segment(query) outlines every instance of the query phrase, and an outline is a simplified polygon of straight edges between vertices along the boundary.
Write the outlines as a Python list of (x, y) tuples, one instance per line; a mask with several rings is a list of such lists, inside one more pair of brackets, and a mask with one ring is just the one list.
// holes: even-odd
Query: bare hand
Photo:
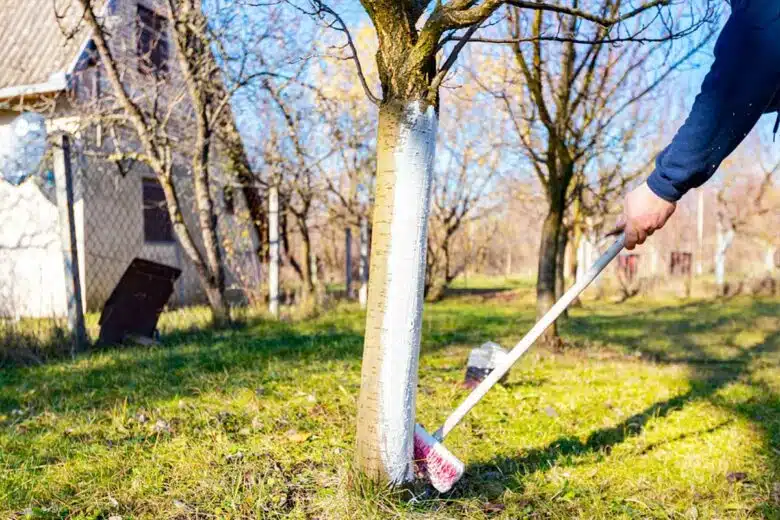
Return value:
[(657, 196), (644, 182), (627, 195), (624, 202), (624, 211), (617, 225), (617, 231), (625, 231), (625, 247), (629, 250), (633, 250), (635, 246), (643, 244), (649, 236), (664, 226), (676, 209), (676, 203), (669, 202)]

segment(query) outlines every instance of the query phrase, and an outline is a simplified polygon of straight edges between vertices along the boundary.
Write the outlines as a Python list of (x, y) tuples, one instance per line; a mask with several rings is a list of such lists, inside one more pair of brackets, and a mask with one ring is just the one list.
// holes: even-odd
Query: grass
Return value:
[[(354, 306), (343, 306), (319, 318), (288, 323), (253, 321), (236, 331), (171, 331), (159, 347), (118, 349), (39, 366), (0, 371), (0, 518), (80, 519), (297, 518), (780, 518), (780, 301), (740, 299), (729, 301), (585, 302), (562, 327), (571, 347), (560, 353), (534, 349), (447, 440), (448, 447), (468, 464), (467, 474), (453, 492), (442, 496), (420, 492), (411, 502), (385, 490), (367, 489), (361, 494), (348, 490), (364, 316)], [(418, 406), (419, 420), (433, 429), (466, 393), (460, 386), (468, 349), (490, 338), (508, 347), (532, 325), (534, 304), (524, 283), (501, 293), (500, 283), (481, 290), (472, 280), (453, 297), (425, 309)]]

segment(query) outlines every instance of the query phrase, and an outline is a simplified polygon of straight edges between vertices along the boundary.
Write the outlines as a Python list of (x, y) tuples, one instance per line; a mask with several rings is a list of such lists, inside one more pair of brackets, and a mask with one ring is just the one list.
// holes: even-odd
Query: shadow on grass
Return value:
[[(290, 368), (301, 368), (315, 372), (326, 369), (326, 363), (336, 361), (352, 363), (357, 372), (363, 347), (362, 316), (334, 314), (308, 323), (290, 323), (254, 319), (223, 329), (198, 329), (171, 332), (155, 347), (127, 346), (103, 348), (81, 355), (75, 360), (58, 360), (39, 366), (17, 367), (0, 370), (0, 415), (7, 415), (15, 410), (24, 411), (24, 418), (28, 419), (46, 411), (106, 409), (126, 400), (130, 405), (142, 406), (151, 401), (190, 396), (213, 391), (226, 392), (268, 384), (294, 377), (291, 370), (268, 367), (274, 362)], [(423, 342), (424, 352), (431, 352), (456, 344), (476, 344), (504, 334), (517, 323), (518, 315), (509, 313), (497, 317), (490, 308), (471, 313), (464, 312), (463, 308), (434, 307), (426, 315)]]
[[(749, 328), (751, 322), (757, 318), (778, 316), (779, 302), (755, 302), (742, 312), (717, 315), (718, 302), (702, 302), (658, 309), (648, 313), (638, 313), (632, 316), (578, 318), (567, 325), (576, 333), (590, 331), (589, 338), (613, 343), (621, 329), (644, 326), (655, 336), (671, 335), (676, 343), (667, 351), (646, 347), (642, 337), (628, 343), (627, 347), (638, 350), (657, 362), (689, 365), (691, 371), (689, 392), (655, 403), (611, 427), (593, 431), (585, 442), (576, 437), (561, 437), (542, 448), (533, 449), (518, 457), (500, 457), (468, 466), (465, 480), (453, 491), (452, 497), (479, 497), (491, 499), (484, 490), (496, 489), (494, 476), (501, 475), (499, 483), (505, 488), (521, 492), (523, 485), (520, 477), (558, 465), (577, 465), (575, 458), (593, 452), (608, 457), (613, 447), (642, 432), (650, 419), (665, 417), (695, 401), (705, 399), (751, 421), (763, 432), (766, 440), (764, 452), (776, 473), (780, 472), (780, 420), (780, 397), (766, 383), (751, 376), (757, 362), (776, 369), (780, 363), (780, 330), (770, 333), (763, 342), (751, 348), (742, 348), (727, 341), (729, 356), (724, 360), (721, 351), (713, 355), (684, 335), (702, 332), (716, 332), (725, 327)], [(725, 401), (718, 396), (718, 391), (737, 381), (747, 384), (758, 391), (758, 397), (736, 404)], [(705, 430), (690, 433), (645, 447), (642, 454), (665, 444), (678, 441), (684, 437), (704, 435), (725, 427), (732, 419)], [(594, 329), (586, 324), (591, 320), (601, 326)], [(681, 314), (678, 319), (670, 320), (669, 313)], [(490, 475), (487, 482), (483, 475)]]

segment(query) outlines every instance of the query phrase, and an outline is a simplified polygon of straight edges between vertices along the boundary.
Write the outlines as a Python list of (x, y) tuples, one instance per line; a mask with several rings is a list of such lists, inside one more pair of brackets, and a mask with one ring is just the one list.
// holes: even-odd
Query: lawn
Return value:
[[(569, 345), (563, 351), (532, 350), (514, 369), (506, 385), (495, 388), (446, 442), (452, 451), (468, 464), (467, 474), (451, 494), (438, 495), (415, 488), (413, 493), (350, 489), (351, 461), (364, 315), (354, 306), (344, 306), (313, 320), (279, 323), (258, 320), (231, 331), (169, 333), (161, 346), (113, 350), (35, 367), (7, 369), (0, 373), (0, 518), (138, 519), (242, 518), (780, 518), (780, 301), (740, 299), (727, 301), (587, 302), (572, 313), (562, 329)], [(418, 403), (419, 420), (433, 430), (466, 393), (460, 386), (468, 349), (490, 339), (509, 346), (532, 325), (533, 304), (526, 286), (504, 291), (494, 284), (489, 291), (462, 287), (452, 299), (426, 307)]]

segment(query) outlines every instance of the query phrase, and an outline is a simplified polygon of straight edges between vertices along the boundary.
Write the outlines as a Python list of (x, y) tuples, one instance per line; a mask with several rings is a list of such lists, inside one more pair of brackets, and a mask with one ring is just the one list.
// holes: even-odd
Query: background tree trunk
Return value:
[(725, 294), (726, 286), (725, 273), (726, 275), (726, 254), (734, 238), (734, 231), (732, 228), (726, 229), (720, 218), (716, 222), (716, 234), (717, 242), (715, 258), (715, 268), (716, 282), (718, 289), (720, 295)]
[(367, 217), (361, 217), (360, 226), (360, 247), (359, 270), (359, 276), (361, 285), (359, 291), (359, 300), (361, 308), (365, 308), (367, 304), (368, 294), (369, 253), (369, 229)]
[[(537, 319), (541, 318), (552, 306), (555, 302), (557, 270), (558, 246), (563, 220), (563, 201), (551, 200), (549, 210), (542, 227), (541, 240), (539, 255), (537, 283)], [(553, 323), (545, 332), (541, 339), (545, 342), (554, 341), (558, 336), (557, 323)]]
[(427, 227), (438, 116), (434, 107), (423, 102), (407, 102), (386, 102), (381, 106), (379, 116), (377, 182), (372, 242), (367, 316), (358, 417), (356, 466), (361, 472), (378, 481), (400, 484), (413, 478), (412, 460), (419, 349), (426, 261)]
[[(562, 228), (559, 233), (556, 266), (555, 299), (557, 301), (562, 297), (566, 289), (565, 266), (566, 268), (566, 252), (568, 241), (568, 233), (566, 229)], [(560, 317), (564, 318), (568, 318), (568, 310), (565, 310)]]
[(352, 236), (351, 229), (348, 225), (345, 229), (345, 291), (347, 300), (352, 298)]

